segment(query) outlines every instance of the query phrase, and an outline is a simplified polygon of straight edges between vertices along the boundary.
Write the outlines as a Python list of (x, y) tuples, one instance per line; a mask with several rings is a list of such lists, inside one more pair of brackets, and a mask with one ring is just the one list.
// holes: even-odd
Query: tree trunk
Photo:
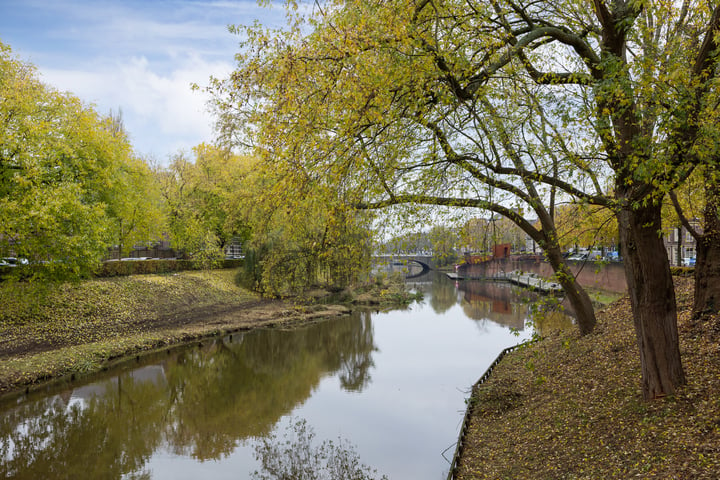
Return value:
[(581, 335), (585, 335), (592, 332), (596, 324), (596, 318), (590, 297), (582, 286), (580, 286), (575, 277), (567, 266), (564, 261), (559, 247), (551, 247), (546, 249), (546, 254), (549, 262), (552, 267), (559, 282), (563, 288), (564, 292), (574, 311), (576, 319)]
[(704, 212), (704, 225), (702, 234), (696, 240), (695, 291), (693, 310), (693, 317), (697, 318), (706, 314), (717, 313), (720, 309), (720, 220), (718, 216), (718, 205), (720, 201), (720, 186), (714, 183), (705, 188), (705, 196), (706, 200)]
[(642, 376), (642, 391), (645, 399), (655, 399), (674, 393), (677, 388), (685, 383), (685, 379), (680, 357), (677, 324), (677, 314), (673, 282), (668, 259), (661, 235), (661, 205), (645, 205), (634, 208), (626, 206), (618, 212), (618, 220), (626, 277), (640, 356)]

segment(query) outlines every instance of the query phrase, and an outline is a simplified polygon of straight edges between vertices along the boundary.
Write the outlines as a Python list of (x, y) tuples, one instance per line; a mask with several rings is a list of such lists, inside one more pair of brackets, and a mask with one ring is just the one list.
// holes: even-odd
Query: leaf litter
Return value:
[(720, 315), (692, 320), (693, 279), (675, 277), (681, 353), (687, 381), (674, 395), (650, 402), (643, 401), (640, 390), (641, 372), (629, 301), (626, 296), (599, 312), (596, 331), (584, 337), (573, 331), (551, 333), (541, 341), (507, 355), (489, 378), (473, 395), (470, 419), (456, 478), (461, 479), (709, 479), (720, 479)]
[(234, 270), (214, 270), (164, 275), (140, 275), (54, 284), (7, 282), (0, 284), (0, 366), (0, 396), (12, 395), (52, 379), (93, 373), (129, 356), (207, 337), (263, 326), (282, 327), (347, 314), (347, 309), (318, 306), (298, 306), (284, 301), (261, 299), (257, 295), (234, 285)]

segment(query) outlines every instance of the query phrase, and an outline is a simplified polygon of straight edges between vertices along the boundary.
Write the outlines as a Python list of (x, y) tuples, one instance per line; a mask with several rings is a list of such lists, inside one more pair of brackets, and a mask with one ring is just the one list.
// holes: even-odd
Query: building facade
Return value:
[[(696, 254), (696, 243), (695, 239), (689, 231), (684, 227), (674, 227), (665, 231), (664, 242), (669, 261), (671, 266), (694, 266)], [(699, 224), (693, 222), (692, 227), (699, 230)]]

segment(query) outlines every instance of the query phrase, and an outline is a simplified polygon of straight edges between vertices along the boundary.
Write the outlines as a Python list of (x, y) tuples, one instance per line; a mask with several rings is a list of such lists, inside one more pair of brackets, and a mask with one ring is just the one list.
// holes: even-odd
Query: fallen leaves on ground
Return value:
[(120, 335), (136, 334), (157, 328), (159, 323), (174, 324), (173, 316), (186, 316), (193, 312), (209, 308), (217, 309), (244, 304), (257, 298), (232, 284), (232, 271), (184, 272), (180, 274), (134, 276), (92, 280), (73, 283), (42, 284), (26, 282), (10, 284), (4, 283), (0, 289), (0, 300), (4, 307), (0, 313), (0, 356), (43, 351), (51, 348), (100, 341)]
[(292, 308), (280, 302), (265, 301), (234, 284), (232, 269), (162, 275), (143, 275), (51, 284), (6, 282), (0, 285), (0, 304), (4, 305), (0, 313), (0, 395), (64, 375), (78, 375), (101, 370), (113, 359), (236, 329), (246, 329), (257, 325), (286, 322), (286, 311)]
[(597, 330), (584, 338), (573, 332), (558, 332), (531, 346), (517, 350), (503, 359), (487, 382), (475, 392), (471, 417), (457, 476), (461, 479), (710, 479), (720, 478), (720, 316), (693, 321), (689, 313), (692, 302), (692, 279), (676, 278), (681, 351), (687, 382), (675, 395), (647, 403), (641, 398), (639, 357), (628, 299), (621, 299), (599, 313)]

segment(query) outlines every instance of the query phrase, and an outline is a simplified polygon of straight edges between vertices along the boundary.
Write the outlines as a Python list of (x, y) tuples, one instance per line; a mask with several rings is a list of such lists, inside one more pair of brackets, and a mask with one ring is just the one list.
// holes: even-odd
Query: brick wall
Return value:
[[(457, 273), (468, 278), (484, 278), (491, 277), (499, 273), (517, 270), (534, 273), (544, 277), (550, 277), (553, 273), (551, 266), (539, 255), (514, 255), (507, 258), (494, 259), (478, 264), (462, 264)], [(627, 290), (624, 268), (623, 263), (601, 263), (577, 261), (567, 261), (568, 265), (580, 284), (586, 287), (598, 288), (603, 290), (622, 293)]]

